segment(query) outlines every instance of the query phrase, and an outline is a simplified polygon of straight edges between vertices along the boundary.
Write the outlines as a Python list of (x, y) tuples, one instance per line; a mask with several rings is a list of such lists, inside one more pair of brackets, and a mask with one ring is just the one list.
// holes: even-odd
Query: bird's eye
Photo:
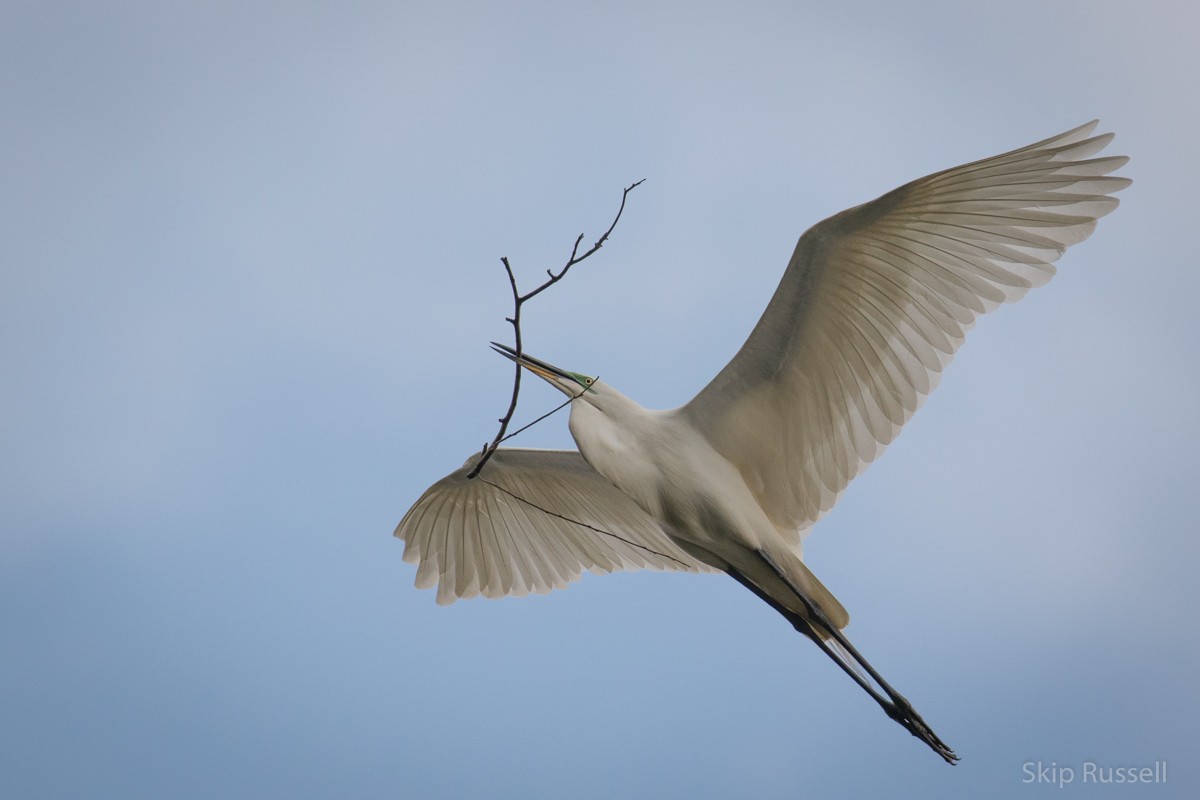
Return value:
[(585, 384), (589, 386), (593, 383), (594, 379), (589, 377), (585, 379)]

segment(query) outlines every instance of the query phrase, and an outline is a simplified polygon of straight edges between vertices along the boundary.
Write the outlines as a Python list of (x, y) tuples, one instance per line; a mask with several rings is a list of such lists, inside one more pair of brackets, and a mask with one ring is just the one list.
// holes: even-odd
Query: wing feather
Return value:
[(712, 571), (674, 544), (660, 525), (590, 467), (576, 451), (500, 449), (477, 479), (466, 479), (478, 456), (428, 489), (399, 523), (394, 535), (405, 541), (404, 561), (417, 564), (417, 588), (437, 587), (437, 603), (444, 604), (481, 594), (488, 597), (548, 592), (578, 579), (584, 570), (600, 573), (637, 569)]
[(804, 234), (766, 311), (736, 357), (681, 411), (740, 471), (775, 524), (802, 534), (830, 508), (849, 482), (881, 453), (930, 393), (976, 318), (1049, 281), (1064, 250), (1090, 236), (1098, 220), (1119, 204), (1112, 194), (1130, 185), (1129, 179), (1109, 174), (1128, 162), (1124, 156), (1096, 156), (1112, 141), (1112, 134), (1092, 136), (1096, 121), (1017, 150), (930, 175), (821, 222)]

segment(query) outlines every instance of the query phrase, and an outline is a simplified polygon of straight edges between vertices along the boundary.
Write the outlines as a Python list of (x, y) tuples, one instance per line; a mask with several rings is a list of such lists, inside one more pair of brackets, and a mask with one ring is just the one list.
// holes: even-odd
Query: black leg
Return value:
[(744, 576), (731, 568), (726, 571), (736, 580), (774, 608), (792, 624), (795, 629), (809, 637), (845, 672), (878, 703), (891, 718), (932, 749), (948, 763), (953, 764), (960, 759), (929, 727), (906, 699), (889, 684), (856, 649), (836, 626), (832, 624), (819, 606), (813, 602), (798, 588), (766, 553), (760, 550), (758, 554), (766, 565), (787, 585), (803, 605), (806, 613), (801, 615), (785, 607)]

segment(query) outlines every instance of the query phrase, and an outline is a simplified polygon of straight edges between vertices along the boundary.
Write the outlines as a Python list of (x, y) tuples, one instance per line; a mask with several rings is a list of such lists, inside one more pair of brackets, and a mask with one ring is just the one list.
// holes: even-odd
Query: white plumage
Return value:
[(569, 427), (581, 451), (500, 450), (476, 480), (465, 477), (471, 463), (429, 488), (395, 531), (406, 543), (404, 559), (418, 563), (417, 585), (438, 585), (438, 602), (481, 594), (490, 597), (559, 588), (583, 572), (639, 568), (724, 571), (766, 601), (819, 646), (898, 722), (951, 763), (958, 758), (841, 634), (849, 615), (802, 561), (801, 538), (894, 438), (931, 391), (977, 317), (1050, 280), (1065, 248), (1090, 236), (1097, 220), (1118, 206), (1112, 195), (1131, 182), (1110, 174), (1128, 161), (1120, 156), (1096, 157), (1113, 135), (1092, 136), (1096, 121), (1021, 149), (927, 176), (819, 223), (803, 235), (767, 308), (740, 351), (694, 399), (678, 409), (653, 412), (603, 383), (498, 346), (500, 351), (574, 398)]
[(712, 571), (675, 546), (660, 524), (591, 468), (576, 451), (503, 448), (495, 454), (480, 477), (469, 481), (466, 476), (481, 457), (473, 456), (458, 470), (434, 484), (409, 511), (396, 533), (406, 538), (405, 560), (419, 564), (416, 583), (419, 588), (438, 586), (437, 600), (441, 604), (481, 594), (487, 598), (549, 592), (579, 578), (585, 569), (597, 573), (643, 569)]

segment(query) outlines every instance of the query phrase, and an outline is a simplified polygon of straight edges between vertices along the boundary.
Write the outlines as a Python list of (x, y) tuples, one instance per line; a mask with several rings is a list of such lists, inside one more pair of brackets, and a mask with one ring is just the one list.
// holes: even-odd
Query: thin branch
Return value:
[[(519, 434), (552, 415), (583, 395), (587, 390), (582, 388), (578, 393), (574, 394), (550, 411), (545, 413), (516, 430), (504, 436), (501, 440), (502, 442)], [(595, 380), (599, 380), (599, 376), (596, 376)]]
[(522, 497), (507, 489), (484, 478), (483, 482), (501, 492), (546, 514), (562, 520), (588, 529), (599, 534), (613, 538), (633, 547), (641, 549), (651, 554), (673, 561), (686, 569), (691, 569), (690, 565), (668, 554), (660, 552), (649, 547), (581, 521), (575, 520), (540, 506)]
[(575, 241), (569, 259), (557, 273), (550, 269), (546, 270), (548, 277), (542, 284), (524, 295), (520, 293), (513, 269), (507, 257), (501, 259), (509, 281), (514, 307), (512, 317), (505, 318), (514, 328), (514, 377), (511, 398), (506, 412), (499, 420), (499, 431), (491, 442), (483, 447), (480, 460), (466, 477), (471, 480), (479, 475), (484, 466), (506, 437), (506, 433), (516, 409), (520, 389), (522, 368), (519, 362), (523, 349), (521, 326), (521, 313), (523, 304), (562, 279), (572, 267), (596, 253), (606, 242), (621, 218), (629, 193), (642, 183), (642, 179), (625, 188), (618, 211), (609, 227), (589, 249), (580, 254), (579, 248), (584, 238), (582, 232)]
[(539, 294), (550, 286), (562, 279), (570, 268), (583, 261), (599, 250), (607, 240), (618, 223), (624, 210), (628, 194), (646, 179), (641, 179), (623, 190), (622, 199), (617, 213), (609, 227), (597, 241), (582, 255), (578, 255), (578, 248), (584, 237), (582, 233), (577, 237), (573, 247), (571, 256), (568, 261), (557, 274), (547, 269), (548, 278), (545, 282), (533, 290), (518, 298), (519, 305)]

